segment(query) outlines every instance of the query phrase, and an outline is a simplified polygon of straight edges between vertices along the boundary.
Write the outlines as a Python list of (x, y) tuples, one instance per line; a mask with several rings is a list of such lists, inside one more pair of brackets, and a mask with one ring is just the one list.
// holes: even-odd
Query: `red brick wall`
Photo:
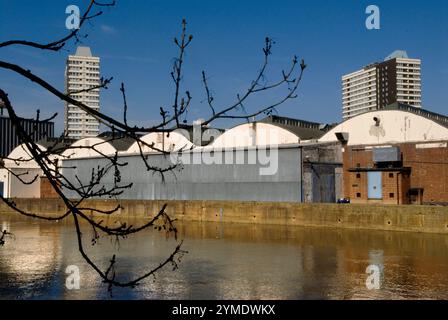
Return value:
[(382, 200), (372, 200), (368, 199), (368, 177), (368, 172), (348, 172), (347, 176), (350, 178), (349, 196), (353, 203), (371, 203), (398, 204), (409, 204), (408, 192), (410, 184), (410, 176), (399, 171), (388, 171), (382, 173)]
[(352, 201), (357, 199), (357, 193), (361, 193), (361, 199), (367, 200), (367, 174), (362, 172), (360, 174), (360, 178), (357, 178), (357, 174), (347, 171), (351, 168), (361, 167), (364, 168), (369, 167), (373, 167), (372, 158), (372, 152), (368, 150), (364, 151), (360, 151), (352, 150), (357, 148), (348, 147), (346, 146), (344, 150), (343, 157), (343, 162), (344, 172), (343, 176), (344, 182), (344, 197), (349, 197)]
[(408, 192), (410, 187), (410, 178), (409, 174), (398, 171), (394, 171), (390, 172), (383, 172), (383, 202), (393, 204), (410, 204), (409, 196)]
[(41, 188), (41, 198), (46, 199), (55, 199), (59, 197), (57, 193), (56, 193), (46, 177), (41, 177), (40, 190)]
[[(413, 188), (424, 188), (423, 199), (423, 203), (448, 203), (448, 148), (444, 147), (417, 149), (415, 143), (409, 143), (407, 144), (398, 144), (403, 156), (403, 167), (411, 167), (411, 174), (409, 178), (403, 177), (399, 178), (399, 189), (403, 191)], [(356, 199), (356, 193), (359, 192), (367, 197), (367, 175), (361, 172), (361, 181), (357, 181), (356, 174), (348, 171), (349, 168), (364, 167), (374, 167), (371, 150), (366, 150), (361, 146), (346, 146), (343, 154), (344, 168), (344, 196), (352, 199)], [(389, 193), (396, 192), (397, 184), (396, 175), (394, 182), (389, 180), (387, 171), (383, 177), (383, 193), (387, 195), (383, 200), (389, 200)], [(403, 204), (408, 202), (406, 195), (407, 192), (400, 192), (399, 202)], [(357, 184), (363, 187), (352, 187)]]
[(405, 144), (400, 146), (403, 154), (404, 166), (412, 167), (411, 180), (411, 188), (424, 188), (423, 199), (423, 203), (434, 203), (448, 202), (448, 148), (439, 148), (417, 149), (414, 144)]
[(350, 190), (349, 195), (348, 195), (353, 203), (363, 203), (367, 202), (368, 198), (367, 197), (367, 173), (365, 172), (353, 173), (355, 172), (351, 172), (347, 175), (350, 177), (350, 185), (347, 190)]

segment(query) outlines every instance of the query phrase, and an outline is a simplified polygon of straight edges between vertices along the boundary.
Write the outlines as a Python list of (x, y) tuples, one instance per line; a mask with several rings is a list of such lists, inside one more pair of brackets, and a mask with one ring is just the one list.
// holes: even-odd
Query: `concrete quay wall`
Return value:
[[(167, 206), (166, 212), (172, 217), (184, 221), (261, 224), (272, 225), (299, 226), (359, 229), (419, 232), (448, 234), (448, 207), (436, 206), (406, 206), (384, 205), (350, 204), (310, 204), (290, 203), (223, 201), (187, 201), (135, 200), (119, 200), (118, 202), (109, 200), (87, 200), (81, 206), (103, 210), (110, 210), (120, 204), (122, 208), (110, 218), (122, 221), (133, 221), (154, 216), (166, 202)], [(19, 208), (27, 212), (50, 216), (65, 212), (65, 206), (60, 200), (52, 199), (13, 199)], [(13, 212), (5, 203), (0, 202), (0, 214)], [(93, 212), (88, 213), (104, 220), (104, 215)]]

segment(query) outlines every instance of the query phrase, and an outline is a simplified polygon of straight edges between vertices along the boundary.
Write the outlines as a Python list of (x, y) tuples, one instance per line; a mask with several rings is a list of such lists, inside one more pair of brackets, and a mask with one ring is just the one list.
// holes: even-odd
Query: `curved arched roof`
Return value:
[[(21, 144), (13, 149), (5, 161), (5, 166), (9, 168), (38, 168), (37, 164), (34, 160), (34, 158), (28, 148), (25, 144)], [(47, 149), (38, 143), (37, 145), (42, 151), (46, 151)], [(17, 162), (13, 160), (18, 160)]]
[[(150, 133), (140, 138), (146, 145), (142, 144), (140, 143), (141, 148), (143, 153), (154, 152), (160, 152), (156, 150), (171, 151), (177, 151), (181, 149), (188, 149), (192, 147), (193, 143), (187, 139), (184, 135), (178, 132), (175, 131), (167, 133)], [(132, 154), (136, 153), (140, 153), (138, 142), (134, 142), (129, 148), (126, 153)], [(153, 148), (147, 146), (148, 145), (153, 145)]]
[(237, 147), (260, 146), (272, 145), (291, 144), (300, 143), (300, 137), (288, 130), (276, 125), (258, 122), (254, 123), (250, 123), (239, 125), (227, 131), (215, 139), (213, 143), (209, 146), (212, 148), (226, 148)]
[(418, 142), (448, 140), (448, 127), (435, 120), (425, 116), (424, 113), (420, 114), (404, 110), (384, 109), (369, 112), (356, 116), (345, 121), (333, 128), (320, 139), (319, 142), (326, 142), (337, 141), (336, 133), (348, 133), (348, 145), (363, 145), (374, 144), (395, 143)]
[(102, 155), (114, 155), (117, 151), (111, 143), (107, 141), (107, 139), (95, 137), (90, 137), (88, 138), (81, 139), (75, 142), (61, 154), (62, 157), (71, 159), (75, 158), (98, 157)]

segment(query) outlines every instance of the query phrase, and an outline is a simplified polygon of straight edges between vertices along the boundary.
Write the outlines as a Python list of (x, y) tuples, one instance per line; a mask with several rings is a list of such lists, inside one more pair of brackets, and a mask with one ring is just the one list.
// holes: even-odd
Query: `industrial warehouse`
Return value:
[[(88, 182), (93, 168), (107, 164), (107, 159), (102, 156), (118, 154), (119, 159), (129, 164), (121, 169), (121, 181), (123, 185), (133, 182), (133, 187), (125, 190), (119, 197), (130, 200), (216, 200), (321, 203), (334, 203), (341, 199), (353, 203), (408, 204), (448, 204), (448, 117), (399, 103), (395, 103), (385, 108), (357, 115), (337, 125), (323, 125), (311, 122), (274, 116), (255, 122), (242, 124), (224, 132), (215, 130), (215, 136), (206, 143), (190, 137), (188, 132), (152, 133), (140, 138), (147, 144), (164, 151), (170, 152), (170, 156), (143, 147), (142, 152), (153, 167), (168, 168), (173, 162), (173, 158), (179, 160), (179, 167), (163, 176), (147, 170), (141, 156), (138, 143), (128, 139), (121, 139), (108, 142), (106, 137), (85, 138), (74, 142), (75, 149), (68, 149), (55, 157), (60, 157), (64, 176), (70, 181)], [(20, 162), (5, 160), (5, 169), (0, 169), (3, 196), (9, 198), (50, 198), (55, 196), (45, 178), (37, 179), (32, 185), (24, 185), (8, 171), (25, 174), (30, 177), (43, 174), (34, 161)], [(10, 159), (31, 159), (24, 146), (18, 146), (8, 155)], [(104, 177), (99, 187), (112, 186), (115, 177), (111, 174)], [(67, 190), (67, 197), (76, 198), (76, 194)], [(45, 151), (47, 145), (44, 140), (39, 147)], [(93, 150), (90, 146), (101, 143)]]

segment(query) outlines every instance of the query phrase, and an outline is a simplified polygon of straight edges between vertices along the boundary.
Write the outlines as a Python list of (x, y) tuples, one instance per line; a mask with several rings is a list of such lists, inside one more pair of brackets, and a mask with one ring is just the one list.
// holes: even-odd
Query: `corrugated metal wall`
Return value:
[[(6, 117), (0, 116), (0, 157), (5, 157), (9, 155), (12, 150), (20, 144), (20, 140), (16, 133), (16, 128), (12, 124), (11, 120)], [(42, 139), (54, 137), (54, 122), (37, 123), (36, 121), (28, 119), (22, 119), (21, 123), (24, 129), (27, 133), (31, 135), (33, 141), (37, 142)]]
[[(147, 171), (140, 156), (130, 156), (120, 157), (121, 161), (129, 164), (121, 169), (121, 184), (134, 183), (133, 187), (124, 191), (120, 198), (125, 199), (196, 200), (230, 200), (253, 201), (278, 201), (301, 202), (301, 152), (299, 148), (286, 148), (277, 150), (278, 157), (267, 154), (272, 161), (278, 161), (278, 170), (272, 175), (261, 175), (259, 170), (270, 166), (259, 164), (248, 164), (249, 157), (254, 157), (257, 150), (243, 150), (233, 151), (234, 159), (244, 157), (243, 164), (184, 164), (182, 168), (165, 174), (165, 182), (162, 182), (161, 174)], [(77, 167), (73, 169), (64, 169), (64, 174), (69, 181), (76, 181), (75, 174), (84, 184), (90, 181), (92, 169), (107, 163), (106, 159), (80, 159), (78, 160), (63, 160), (63, 167)], [(165, 168), (171, 164), (169, 156), (153, 154), (148, 156), (149, 165)], [(104, 178), (102, 186), (110, 188), (113, 182), (114, 174), (113, 170)], [(214, 157), (224, 159), (224, 153), (216, 151)], [(72, 198), (77, 198), (76, 193), (66, 190), (67, 195)], [(193, 153), (197, 157), (199, 153)], [(273, 163), (272, 168), (277, 165)]]

